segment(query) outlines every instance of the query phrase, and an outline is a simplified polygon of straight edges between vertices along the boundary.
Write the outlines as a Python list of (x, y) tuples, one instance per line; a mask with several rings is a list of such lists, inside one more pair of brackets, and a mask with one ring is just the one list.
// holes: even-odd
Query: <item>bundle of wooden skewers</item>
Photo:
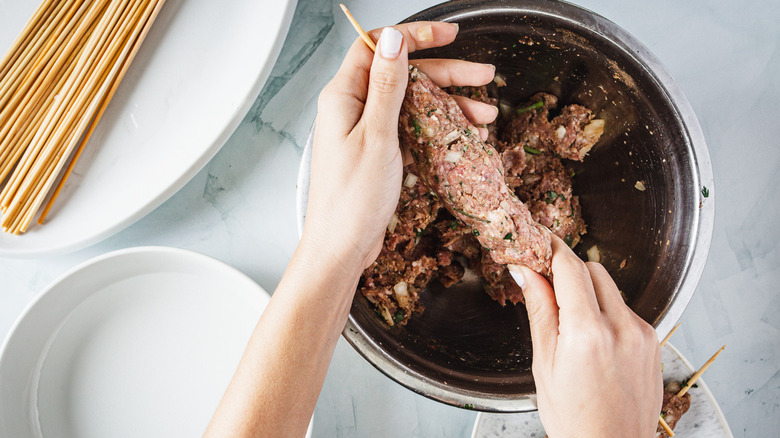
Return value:
[(1, 225), (4, 231), (16, 234), (25, 232), (37, 213), (48, 200), (37, 222), (43, 223), (51, 207), (160, 10), (165, 0), (44, 0), (0, 63), (0, 184), (4, 184), (0, 193)]

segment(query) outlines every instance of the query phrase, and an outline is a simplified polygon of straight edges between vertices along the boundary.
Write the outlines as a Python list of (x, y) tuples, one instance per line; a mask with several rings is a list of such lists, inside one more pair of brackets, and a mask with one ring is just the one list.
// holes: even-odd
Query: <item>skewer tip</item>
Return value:
[(663, 417), (659, 416), (659, 423), (665, 431), (669, 437), (673, 437), (675, 435), (673, 431), (666, 421), (665, 421)]

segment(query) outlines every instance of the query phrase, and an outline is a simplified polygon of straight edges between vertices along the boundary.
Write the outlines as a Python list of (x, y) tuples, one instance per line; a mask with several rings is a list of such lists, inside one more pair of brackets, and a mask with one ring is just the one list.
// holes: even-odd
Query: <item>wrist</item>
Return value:
[(332, 233), (311, 232), (305, 228), (295, 253), (294, 259), (308, 266), (324, 272), (328, 272), (335, 278), (356, 283), (365, 268), (367, 254), (353, 243), (347, 239), (339, 237)]

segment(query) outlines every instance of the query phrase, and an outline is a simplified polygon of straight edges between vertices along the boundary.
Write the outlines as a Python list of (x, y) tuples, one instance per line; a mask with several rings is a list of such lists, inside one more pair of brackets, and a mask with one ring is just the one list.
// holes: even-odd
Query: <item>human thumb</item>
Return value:
[(558, 327), (558, 308), (554, 292), (549, 282), (540, 274), (526, 267), (511, 265), (510, 272), (522, 288), (530, 326), (534, 357), (540, 359), (551, 359), (557, 345)]
[(398, 132), (398, 119), (408, 80), (408, 51), (401, 32), (391, 27), (386, 27), (382, 31), (372, 63), (369, 79), (369, 86), (363, 116), (367, 125), (379, 135), (390, 135), (397, 138)]

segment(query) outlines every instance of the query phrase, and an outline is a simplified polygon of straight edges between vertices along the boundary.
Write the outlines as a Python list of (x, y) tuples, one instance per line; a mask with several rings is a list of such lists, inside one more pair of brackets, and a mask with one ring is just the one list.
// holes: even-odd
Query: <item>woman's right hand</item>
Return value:
[[(398, 119), (407, 86), (409, 60), (407, 54), (416, 50), (445, 46), (456, 38), (458, 25), (442, 22), (412, 22), (369, 32), (378, 43), (377, 52), (373, 53), (360, 38), (354, 42), (338, 72), (320, 94), (312, 155), (311, 179), (306, 222), (301, 242), (308, 246), (315, 246), (321, 254), (339, 258), (357, 275), (375, 260), (380, 250), (386, 227), (397, 205), (402, 185), (402, 154), (398, 137)], [(410, 62), (426, 72), (438, 86), (480, 86), (494, 80), (495, 66), (450, 59), (420, 59)], [(498, 114), (497, 107), (457, 96), (457, 101), (468, 118), (475, 124), (491, 123)], [(479, 128), (486, 138), (488, 131)]]
[(615, 283), (601, 264), (581, 261), (562, 240), (553, 236), (552, 285), (542, 276), (525, 267), (521, 268), (525, 280), (524, 293), (530, 324), (533, 347), (533, 373), (536, 385), (539, 414), (546, 431), (551, 438), (584, 437), (654, 437), (662, 402), (663, 390), (659, 343), (654, 329), (637, 315), (625, 304)]

